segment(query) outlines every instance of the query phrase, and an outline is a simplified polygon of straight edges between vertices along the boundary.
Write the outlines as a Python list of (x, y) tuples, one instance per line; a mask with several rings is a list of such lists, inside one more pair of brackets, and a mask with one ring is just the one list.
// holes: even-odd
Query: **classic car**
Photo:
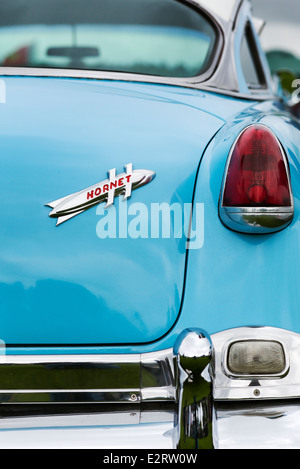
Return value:
[(300, 192), (300, 124), (286, 96), (273, 78), (260, 42), (258, 22), (246, 0), (0, 0), (1, 221), (0, 244), (0, 355), (0, 448), (144, 448), (182, 451), (205, 448), (299, 447), (300, 256), (299, 196)]

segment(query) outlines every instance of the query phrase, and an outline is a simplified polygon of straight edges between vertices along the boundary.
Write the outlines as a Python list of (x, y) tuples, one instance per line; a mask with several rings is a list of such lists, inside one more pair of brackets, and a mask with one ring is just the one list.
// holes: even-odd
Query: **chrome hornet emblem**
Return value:
[(125, 166), (126, 172), (116, 175), (116, 169), (112, 169), (108, 171), (108, 179), (98, 183), (88, 188), (56, 200), (44, 205), (49, 206), (53, 209), (49, 214), (50, 217), (57, 218), (57, 225), (62, 223), (88, 209), (103, 202), (106, 202), (106, 207), (113, 205), (115, 197), (123, 194), (125, 199), (130, 197), (132, 191), (149, 183), (155, 176), (155, 172), (148, 170), (133, 170), (131, 162)]

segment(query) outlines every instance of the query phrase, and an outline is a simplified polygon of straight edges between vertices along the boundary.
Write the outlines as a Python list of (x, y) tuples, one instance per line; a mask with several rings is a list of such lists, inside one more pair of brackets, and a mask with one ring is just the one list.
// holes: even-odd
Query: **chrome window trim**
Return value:
[(102, 81), (119, 81), (132, 83), (164, 85), (173, 86), (202, 91), (210, 92), (240, 99), (255, 101), (261, 101), (272, 100), (276, 98), (273, 92), (269, 90), (262, 92), (259, 89), (257, 93), (242, 93), (239, 91), (223, 88), (208, 81), (199, 83), (176, 78), (166, 78), (154, 76), (115, 72), (96, 71), (90, 70), (85, 71), (69, 69), (30, 68), (20, 67), (0, 67), (0, 78), (13, 77), (17, 78), (21, 77), (44, 78), (63, 78)]
[[(247, 234), (269, 234), (283, 229), (291, 223), (294, 215), (294, 203), (289, 166), (287, 156), (281, 142), (271, 128), (264, 124), (258, 121), (252, 123), (241, 130), (232, 145), (227, 159), (224, 171), (219, 199), (219, 216), (223, 224), (231, 230)], [(228, 207), (223, 204), (226, 178), (233, 153), (237, 143), (241, 136), (247, 129), (256, 125), (262, 126), (271, 131), (279, 146), (282, 154), (288, 179), (289, 190), (291, 199), (291, 206), (283, 207)], [(268, 218), (268, 223), (265, 222)]]

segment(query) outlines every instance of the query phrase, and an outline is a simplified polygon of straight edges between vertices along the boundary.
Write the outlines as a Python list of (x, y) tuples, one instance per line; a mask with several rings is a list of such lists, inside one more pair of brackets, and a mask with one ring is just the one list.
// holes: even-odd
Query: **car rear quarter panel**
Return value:
[[(205, 239), (203, 247), (198, 250), (191, 250), (189, 254), (184, 305), (181, 318), (188, 318), (190, 325), (197, 325), (211, 333), (230, 328), (247, 325), (254, 326), (274, 326), (300, 333), (299, 277), (300, 273), (299, 214), (299, 197), (300, 141), (299, 122), (294, 121), (274, 103), (262, 103), (248, 110), (246, 114), (238, 116), (221, 130), (204, 155), (199, 172), (195, 194), (195, 203), (203, 202), (205, 209), (204, 227)], [(295, 209), (293, 221), (286, 229), (276, 233), (264, 235), (251, 235), (234, 232), (223, 226), (218, 217), (218, 204), (223, 175), (227, 157), (234, 141), (242, 129), (253, 122), (261, 122), (273, 130), (281, 142), (288, 157), (291, 174), (291, 180)]]

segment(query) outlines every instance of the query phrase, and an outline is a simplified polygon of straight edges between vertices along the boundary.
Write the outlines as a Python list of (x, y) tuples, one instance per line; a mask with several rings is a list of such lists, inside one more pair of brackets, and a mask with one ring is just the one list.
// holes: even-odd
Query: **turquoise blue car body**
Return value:
[[(299, 264), (299, 123), (290, 116), (279, 101), (258, 102), (209, 92), (156, 84), (32, 77), (5, 77), (7, 100), (0, 108), (2, 168), (0, 179), (2, 228), (0, 234), (1, 283), (1, 338), (8, 347), (7, 352), (20, 354), (97, 352), (102, 353), (139, 353), (171, 347), (180, 331), (192, 325), (204, 328), (211, 334), (243, 325), (269, 325), (300, 332), (298, 288)], [(288, 156), (295, 207), (294, 219), (287, 228), (277, 233), (257, 236), (233, 232), (222, 224), (218, 216), (218, 202), (227, 157), (234, 141), (243, 128), (254, 122), (265, 123), (278, 136)], [(97, 235), (97, 225), (101, 218), (96, 206), (58, 227), (48, 216), (47, 202), (87, 187), (106, 177), (105, 171), (113, 166), (121, 173), (125, 164), (132, 161), (136, 168), (147, 168), (157, 172), (154, 181), (135, 192), (127, 203), (153, 204), (172, 203), (200, 204), (203, 208), (202, 245), (197, 249), (186, 249), (186, 238), (114, 238), (100, 239)], [(120, 197), (114, 202), (117, 215), (123, 201)]]
[[(254, 17), (249, 0), (23, 0), (0, 0), (0, 416), (0, 448), (92, 448), (133, 449), (151, 449), (151, 456), (168, 455), (152, 449), (176, 450), (178, 456), (189, 449), (299, 447), (300, 306), (299, 295), (300, 262), (300, 152), (299, 81), (286, 71), (273, 77), (259, 39), (263, 22)], [(112, 453), (103, 462), (115, 462)], [(296, 88), (292, 96), (285, 91)]]

